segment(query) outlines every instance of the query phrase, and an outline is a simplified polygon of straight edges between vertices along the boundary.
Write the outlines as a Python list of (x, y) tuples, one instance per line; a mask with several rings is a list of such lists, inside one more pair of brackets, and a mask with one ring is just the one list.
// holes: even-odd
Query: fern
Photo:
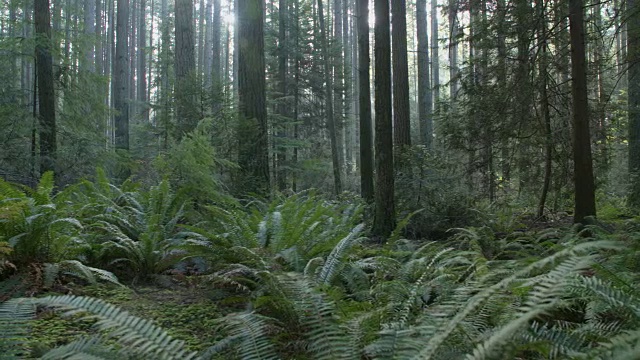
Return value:
[[(120, 350), (132, 355), (158, 359), (196, 359), (196, 354), (185, 350), (184, 342), (172, 339), (165, 331), (151, 322), (131, 315), (115, 306), (98, 299), (66, 295), (64, 296), (50, 296), (41, 298), (19, 299), (13, 299), (0, 306), (0, 317), (11, 324), (17, 324), (17, 330), (11, 331), (13, 325), (9, 327), (9, 335), (3, 337), (11, 340), (24, 335), (24, 326), (26, 319), (34, 316), (36, 306), (43, 306), (63, 311), (67, 315), (80, 313), (96, 320), (95, 326), (100, 330), (117, 339), (117, 343)], [(110, 349), (104, 345), (107, 338), (99, 337), (91, 340), (80, 340), (50, 352), (50, 358), (68, 358), (73, 355), (77, 358), (91, 349), (100, 352)], [(3, 333), (7, 332), (6, 327), (2, 327)], [(13, 315), (8, 315), (9, 311)]]

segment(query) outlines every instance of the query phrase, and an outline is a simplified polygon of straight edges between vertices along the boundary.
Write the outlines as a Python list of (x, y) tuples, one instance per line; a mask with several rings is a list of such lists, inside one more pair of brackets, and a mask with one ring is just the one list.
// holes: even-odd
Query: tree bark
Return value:
[(628, 151), (629, 157), (628, 164), (628, 168), (630, 176), (630, 190), (628, 198), (629, 205), (636, 210), (640, 209), (640, 7), (637, 0), (627, 0), (627, 13), (628, 15), (627, 28), (628, 41), (627, 46), (628, 80), (628, 138), (629, 146)]
[(57, 141), (55, 101), (53, 70), (53, 65), (51, 51), (52, 43), (49, 4), (49, 0), (34, 0), (34, 17), (36, 41), (35, 49), (37, 74), (39, 114), (39, 135), (40, 157), (40, 175), (47, 171), (56, 171)]
[(149, 112), (146, 104), (148, 100), (147, 97), (146, 56), (146, 4), (145, 0), (140, 0), (140, 4), (138, 26), (138, 34), (137, 81), (137, 100), (141, 117), (144, 122), (149, 122)]
[(361, 196), (369, 203), (373, 202), (374, 198), (373, 155), (372, 142), (373, 144), (371, 117), (370, 69), (369, 42), (369, 0), (357, 0), (358, 44), (359, 100), (359, 130), (360, 136), (359, 140), (360, 154), (360, 174)]
[(548, 74), (547, 71), (547, 25), (545, 13), (545, 8), (543, 0), (538, 0), (537, 3), (539, 16), (541, 20), (539, 34), (541, 41), (541, 53), (539, 61), (539, 76), (541, 77), (540, 94), (540, 105), (542, 112), (544, 126), (545, 144), (545, 152), (544, 177), (543, 186), (538, 207), (537, 217), (541, 219), (544, 215), (544, 211), (548, 192), (550, 188), (552, 175), (552, 157), (553, 143), (549, 99), (547, 85)]
[(336, 194), (340, 194), (342, 191), (342, 186), (339, 151), (336, 127), (334, 119), (333, 96), (332, 92), (333, 84), (331, 73), (330, 58), (328, 48), (326, 33), (322, 0), (318, 0), (318, 14), (320, 30), (320, 38), (323, 57), (325, 84), (325, 98), (327, 121), (327, 125), (330, 137), (332, 158), (334, 181), (334, 190)]
[(458, 87), (458, 70), (457, 66), (458, 60), (458, 22), (457, 20), (458, 4), (457, 0), (449, 0), (449, 7), (448, 11), (450, 32), (449, 30), (449, 53), (450, 79), (449, 83), (450, 93), (450, 100), (454, 101), (457, 95)]
[(391, 54), (389, 20), (389, 4), (387, 0), (374, 0), (375, 10), (375, 88), (375, 154), (376, 180), (375, 203), (375, 210), (372, 234), (381, 240), (391, 234), (395, 226), (394, 175), (392, 106), (391, 95)]
[(393, 67), (393, 132), (395, 144), (400, 149), (411, 145), (411, 134), (409, 93), (407, 46), (406, 13), (406, 5), (405, 0), (391, 0), (392, 10), (392, 45)]
[(421, 142), (427, 149), (431, 149), (432, 143), (433, 132), (431, 115), (432, 107), (432, 96), (430, 84), (429, 63), (429, 44), (427, 30), (427, 21), (426, 0), (417, 0), (416, 4), (417, 10), (417, 30), (418, 52), (417, 56), (418, 68), (418, 115), (420, 128)]
[(432, 36), (431, 41), (431, 69), (432, 79), (431, 83), (433, 88), (432, 96), (434, 109), (436, 108), (440, 97), (439, 92), (439, 75), (439, 60), (438, 15), (438, 0), (431, 0), (431, 32)]
[(264, 3), (259, 0), (237, 0), (238, 68), (239, 124), (237, 132), (239, 147), (239, 156), (238, 161), (241, 171), (241, 177), (238, 182), (241, 192), (252, 192), (265, 195), (269, 193), (269, 170), (265, 80), (264, 35)]
[(286, 148), (282, 143), (286, 138), (286, 121), (285, 119), (288, 115), (288, 102), (286, 101), (288, 94), (287, 77), (288, 52), (286, 31), (287, 25), (287, 0), (279, 0), (278, 27), (279, 32), (278, 39), (278, 73), (280, 98), (278, 104), (278, 113), (280, 117), (278, 132), (278, 139), (280, 143), (277, 147), (276, 158), (277, 156), (277, 176), (278, 188), (282, 191), (287, 188), (287, 169), (286, 171), (287, 155)]
[(176, 83), (175, 87), (176, 109), (176, 135), (177, 139), (181, 139), (185, 134), (190, 132), (195, 129), (198, 121), (198, 105), (195, 100), (195, 88), (194, 77), (196, 68), (195, 57), (193, 22), (193, 4), (192, 0), (176, 0), (175, 11), (175, 65)]
[(570, 10), (569, 20), (570, 24), (571, 58), (573, 110), (573, 146), (575, 198), (574, 223), (584, 223), (587, 216), (596, 216), (595, 197), (595, 191), (592, 164), (588, 110), (587, 81), (586, 68), (583, 0), (569, 0)]
[(129, 53), (128, 46), (129, 28), (128, 24), (129, 18), (129, 0), (117, 0), (117, 14), (116, 37), (114, 80), (114, 108), (116, 112), (115, 117), (115, 143), (116, 149), (129, 150), (129, 106), (128, 102), (129, 64)]
[(84, 0), (84, 32), (88, 39), (88, 48), (85, 50), (84, 69), (88, 71), (95, 72), (95, 54), (94, 50), (95, 38), (94, 40), (95, 30), (96, 0)]

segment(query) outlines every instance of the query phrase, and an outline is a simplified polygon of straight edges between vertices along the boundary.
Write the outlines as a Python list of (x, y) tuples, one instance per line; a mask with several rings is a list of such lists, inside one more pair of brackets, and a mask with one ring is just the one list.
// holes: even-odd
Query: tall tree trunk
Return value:
[(129, 150), (129, 108), (128, 104), (129, 62), (129, 53), (128, 46), (129, 28), (128, 24), (129, 18), (129, 4), (128, 0), (117, 0), (116, 48), (115, 53), (114, 90), (114, 108), (116, 112), (115, 119), (115, 143), (116, 149)]
[(351, 43), (349, 15), (349, 0), (342, 0), (343, 32), (342, 30), (343, 39), (342, 41), (344, 48), (343, 66), (344, 72), (344, 94), (345, 108), (344, 127), (345, 141), (344, 145), (345, 149), (345, 158), (344, 167), (347, 174), (350, 174), (353, 168), (353, 146), (354, 142), (353, 135), (354, 119), (353, 96), (352, 90), (353, 88)]
[(287, 18), (287, 0), (279, 0), (278, 25), (279, 30), (278, 41), (278, 77), (280, 98), (278, 104), (278, 113), (280, 117), (277, 140), (281, 143), (277, 146), (276, 152), (277, 164), (277, 176), (278, 188), (282, 191), (287, 188), (287, 172), (286, 167), (287, 157), (286, 148), (282, 142), (286, 141), (286, 121), (285, 119), (288, 115), (288, 103), (286, 100), (288, 95), (287, 82), (288, 49), (286, 36)]
[(238, 42), (238, 87), (240, 118), (237, 132), (239, 147), (238, 163), (242, 173), (238, 182), (241, 191), (262, 194), (269, 194), (269, 169), (265, 77), (264, 32), (264, 3), (259, 0), (237, 0)]
[(129, 43), (129, 87), (128, 85), (129, 93), (129, 114), (135, 117), (138, 113), (138, 104), (136, 103), (137, 95), (136, 97), (137, 85), (136, 81), (137, 65), (137, 39), (138, 5), (140, 0), (130, 0), (130, 10)]
[(421, 142), (427, 149), (431, 149), (433, 132), (431, 115), (432, 105), (432, 97), (430, 84), (429, 63), (429, 46), (427, 30), (427, 21), (426, 0), (417, 0), (416, 4), (417, 10), (417, 30), (418, 52), (417, 56), (418, 68), (418, 115), (420, 128)]
[(544, 176), (543, 186), (537, 213), (538, 218), (544, 217), (544, 211), (548, 192), (551, 184), (552, 172), (552, 159), (553, 143), (549, 99), (547, 85), (548, 80), (547, 61), (547, 25), (545, 13), (545, 6), (543, 0), (537, 0), (538, 11), (541, 21), (539, 25), (540, 28), (538, 34), (539, 39), (541, 39), (541, 53), (539, 61), (539, 76), (541, 79), (540, 92), (540, 105), (542, 112), (544, 126), (545, 144), (545, 153)]
[(374, 199), (373, 158), (373, 151), (372, 147), (373, 139), (371, 119), (370, 67), (369, 44), (369, 0), (356, 0), (356, 5), (358, 28), (358, 42), (359, 102), (359, 131), (360, 135), (359, 139), (360, 153), (360, 176), (361, 194), (365, 201), (371, 203)]
[(95, 72), (95, 57), (94, 46), (96, 42), (94, 36), (96, 32), (95, 30), (96, 16), (96, 0), (84, 0), (84, 31), (88, 41), (88, 48), (84, 50), (85, 52), (84, 69), (88, 71)]
[(175, 47), (175, 65), (176, 83), (175, 87), (176, 107), (176, 136), (179, 140), (187, 133), (195, 129), (198, 119), (198, 105), (195, 99), (196, 86), (194, 79), (196, 67), (195, 60), (193, 21), (193, 4), (192, 0), (176, 0)]
[(406, 5), (405, 0), (391, 0), (392, 10), (392, 45), (393, 67), (393, 132), (395, 143), (400, 149), (411, 144), (411, 137), (410, 132), (411, 128), (410, 119), (409, 89), (408, 70), (407, 47), (406, 12)]
[(595, 189), (593, 176), (588, 109), (587, 80), (586, 69), (583, 0), (570, 0), (569, 4), (570, 8), (569, 20), (570, 24), (571, 58), (572, 80), (573, 114), (573, 147), (574, 169), (575, 202), (574, 223), (583, 223), (586, 217), (596, 215), (595, 198)]
[(432, 36), (431, 41), (431, 71), (432, 79), (431, 83), (433, 88), (432, 96), (434, 109), (436, 109), (440, 97), (439, 93), (440, 91), (439, 87), (440, 81), (439, 76), (439, 70), (440, 66), (439, 63), (438, 20), (438, 0), (431, 0), (431, 32)]
[[(298, 121), (299, 111), (300, 91), (299, 87), (300, 77), (300, 63), (299, 46), (300, 36), (299, 25), (300, 21), (299, 14), (299, 0), (292, 0), (294, 18), (291, 23), (293, 32), (292, 36), (294, 40), (294, 82), (293, 87), (294, 97), (293, 114), (294, 132), (293, 136), (295, 141), (297, 142), (299, 135), (299, 128)], [(297, 169), (298, 163), (298, 146), (296, 145), (293, 149), (292, 169), (294, 169), (292, 175), (292, 190), (297, 193), (297, 185), (298, 173)]]
[(205, 19), (207, 15), (205, 7), (205, 0), (200, 0), (198, 11), (199, 13), (197, 28), (198, 40), (196, 47), (198, 51), (197, 56), (197, 78), (201, 79), (200, 83), (204, 83), (203, 79), (205, 58), (205, 51), (206, 49), (204, 45), (205, 34), (206, 32)]
[[(329, 48), (328, 53), (329, 59), (332, 59), (333, 67), (333, 76), (334, 86), (333, 90), (334, 98), (334, 120), (337, 143), (337, 149), (339, 165), (339, 169), (341, 173), (345, 163), (344, 146), (345, 146), (344, 131), (344, 114), (343, 93), (344, 89), (343, 82), (345, 79), (343, 65), (343, 51), (342, 32), (343, 28), (342, 19), (342, 0), (334, 0), (333, 4), (334, 8), (334, 36), (333, 41)], [(330, 15), (330, 9), (326, 12)], [(330, 6), (330, 0), (327, 5)]]
[(448, 11), (449, 21), (449, 51), (450, 81), (449, 85), (450, 91), (450, 100), (454, 101), (457, 95), (458, 89), (458, 29), (459, 31), (457, 18), (458, 6), (458, 0), (449, 0), (449, 7)]
[[(102, 75), (106, 73), (104, 70), (104, 61), (103, 38), (103, 29), (102, 4), (101, 0), (95, 0), (95, 23), (96, 21), (95, 32), (96, 43), (95, 50), (95, 66), (97, 74)], [(103, 94), (107, 92), (104, 88)]]
[(52, 44), (49, 2), (48, 0), (34, 0), (34, 17), (36, 41), (36, 48), (35, 46), (38, 90), (39, 118), (40, 171), (41, 174), (47, 171), (55, 171), (56, 167), (57, 141), (55, 101), (53, 71), (53, 65), (51, 51)]
[(640, 209), (640, 7), (637, 0), (627, 0), (627, 9), (628, 19), (627, 23), (628, 39), (628, 46), (627, 58), (628, 68), (628, 131), (629, 153), (628, 168), (630, 176), (630, 190), (628, 198), (629, 205), (636, 210)]
[(372, 233), (381, 240), (390, 235), (395, 226), (394, 175), (392, 106), (391, 95), (391, 54), (389, 20), (389, 4), (387, 0), (374, 0), (375, 12), (375, 114), (375, 159), (376, 175), (375, 212)]
[(138, 35), (137, 78), (137, 101), (139, 105), (141, 119), (145, 122), (149, 122), (149, 113), (147, 105), (147, 89), (146, 66), (146, 0), (140, 0), (140, 4), (138, 26)]
[[(205, 11), (205, 24), (206, 30), (204, 35), (203, 52), (203, 62), (204, 60), (203, 69), (203, 80), (204, 88), (211, 90), (212, 71), (212, 65), (213, 57), (212, 48), (213, 26), (214, 28), (213, 19), (213, 8), (211, 0), (206, 0)], [(219, 27), (219, 24), (215, 25)], [(220, 53), (219, 56), (223, 56)]]
[(331, 74), (330, 59), (328, 48), (326, 33), (322, 0), (318, 0), (318, 14), (320, 30), (320, 40), (322, 49), (324, 69), (325, 87), (325, 110), (327, 117), (327, 125), (329, 133), (331, 145), (332, 160), (334, 177), (334, 190), (336, 194), (340, 194), (342, 191), (342, 187), (339, 151), (336, 127), (334, 119), (333, 102), (333, 83)]
[[(212, 60), (211, 64), (212, 72), (213, 100), (213, 108), (214, 114), (220, 112), (222, 101), (222, 85), (224, 80), (221, 73), (221, 65), (220, 61), (221, 53), (220, 47), (221, 39), (221, 5), (220, 0), (213, 0), (214, 2), (212, 28), (212, 46), (211, 50), (212, 54)], [(228, 43), (227, 41), (227, 53), (228, 51)]]

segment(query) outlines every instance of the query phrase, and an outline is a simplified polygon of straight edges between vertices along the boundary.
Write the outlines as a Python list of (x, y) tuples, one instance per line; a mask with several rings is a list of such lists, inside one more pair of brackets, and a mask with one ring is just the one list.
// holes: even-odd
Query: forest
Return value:
[(0, 359), (346, 359), (640, 359), (640, 119), (640, 2), (634, 0), (29, 0), (0, 1)]

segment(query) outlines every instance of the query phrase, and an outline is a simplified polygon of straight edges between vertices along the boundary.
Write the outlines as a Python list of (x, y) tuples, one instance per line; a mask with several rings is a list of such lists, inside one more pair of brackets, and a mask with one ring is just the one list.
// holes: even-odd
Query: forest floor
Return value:
[[(215, 294), (185, 283), (180, 284), (163, 276), (162, 282), (171, 281), (174, 285), (148, 284), (135, 287), (120, 287), (113, 285), (84, 286), (72, 283), (57, 286), (51, 291), (41, 293), (36, 296), (71, 294), (97, 298), (117, 306), (135, 316), (153, 321), (167, 331), (173, 338), (184, 341), (188, 349), (192, 351), (201, 352), (220, 340), (224, 336), (216, 335), (217, 321), (226, 314), (240, 310), (232, 303), (232, 299), (222, 300), (215, 300)], [(95, 333), (92, 320), (80, 319), (78, 316), (69, 316), (56, 312), (46, 310), (40, 312), (32, 324), (32, 331), (27, 347), (34, 359), (50, 349), (66, 344), (80, 336)]]

